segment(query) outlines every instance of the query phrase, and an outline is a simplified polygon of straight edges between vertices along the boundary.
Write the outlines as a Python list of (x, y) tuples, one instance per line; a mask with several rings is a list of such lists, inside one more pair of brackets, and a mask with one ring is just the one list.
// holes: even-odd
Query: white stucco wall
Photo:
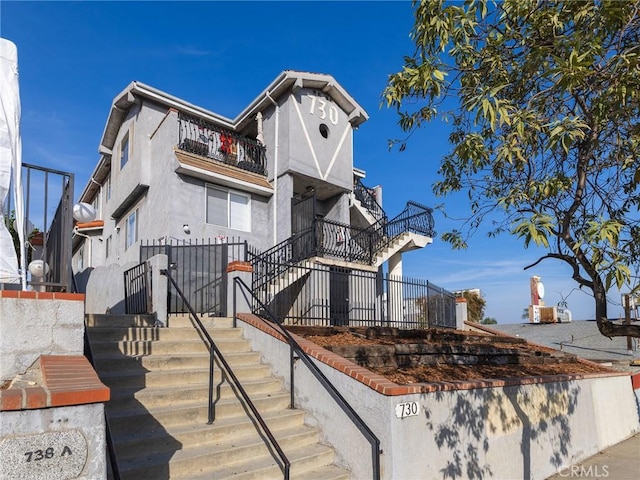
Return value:
[[(0, 412), (0, 479), (37, 478), (43, 480), (73, 479), (78, 480), (103, 480), (107, 478), (105, 431), (103, 403), (43, 409)], [(26, 455), (30, 450), (33, 455)]]
[(86, 313), (92, 313), (103, 314), (108, 312), (114, 314), (120, 314), (125, 313), (124, 296), (124, 272), (129, 269), (137, 265), (138, 262), (130, 262), (123, 265), (114, 264), (104, 267), (98, 267), (93, 269), (90, 273), (86, 288)]
[(0, 380), (12, 380), (17, 374), (22, 374), (42, 355), (83, 355), (84, 302), (80, 300), (63, 300), (35, 298), (12, 298), (0, 297)]
[[(580, 461), (640, 430), (635, 400), (629, 376), (614, 376), (513, 386), (446, 391), (397, 396), (384, 396), (327, 365), (319, 364), (322, 371), (349, 402), (381, 441), (382, 479), (421, 480), (427, 478), (472, 478), (495, 479), (515, 478), (544, 479), (565, 467)], [(337, 449), (339, 463), (352, 471), (352, 479), (371, 478), (370, 445), (308, 372), (299, 359), (295, 368), (295, 395), (297, 406), (310, 412), (309, 424), (322, 424), (323, 438)], [(245, 323), (239, 322), (255, 350), (261, 351), (264, 361), (272, 365), (273, 372), (289, 384), (289, 347)], [(400, 419), (395, 417), (395, 406), (402, 402), (418, 402), (420, 414)]]

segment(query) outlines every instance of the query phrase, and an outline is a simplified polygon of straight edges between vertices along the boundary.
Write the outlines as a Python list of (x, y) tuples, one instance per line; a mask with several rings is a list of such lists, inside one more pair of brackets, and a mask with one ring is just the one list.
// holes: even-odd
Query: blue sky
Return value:
[[(113, 98), (134, 79), (228, 117), (234, 117), (283, 70), (291, 69), (331, 74), (371, 116), (354, 135), (354, 165), (367, 171), (366, 186), (383, 185), (384, 208), (391, 217), (399, 213), (409, 199), (431, 206), (444, 203), (453, 217), (468, 212), (464, 196), (436, 199), (431, 190), (440, 157), (448, 151), (447, 125), (436, 122), (413, 135), (405, 152), (389, 151), (387, 140), (402, 137), (394, 111), (381, 107), (381, 95), (389, 75), (401, 68), (403, 56), (414, 52), (409, 36), (413, 18), (410, 1), (314, 2), (25, 2), (1, 0), (0, 5), (0, 35), (18, 46), (22, 111), (23, 161), (75, 173), (77, 197), (98, 160), (97, 148)], [(553, 305), (565, 297), (576, 319), (593, 318), (593, 300), (571, 281), (569, 268), (551, 260), (524, 272), (523, 267), (534, 262), (542, 252), (533, 249), (523, 250), (522, 243), (508, 236), (490, 239), (480, 233), (471, 240), (469, 249), (455, 252), (437, 238), (432, 246), (404, 255), (404, 275), (425, 278), (449, 290), (479, 287), (487, 300), (486, 316), (495, 317), (499, 323), (520, 323), (523, 309), (529, 305), (529, 276), (540, 275), (545, 286), (547, 305)], [(438, 212), (434, 213), (438, 234), (457, 226)], [(620, 298), (612, 295), (609, 317), (621, 316)]]

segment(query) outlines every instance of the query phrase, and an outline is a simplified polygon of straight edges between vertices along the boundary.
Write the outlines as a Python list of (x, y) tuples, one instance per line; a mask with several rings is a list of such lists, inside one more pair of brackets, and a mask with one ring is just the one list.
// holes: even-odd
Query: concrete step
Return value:
[[(290, 479), (299, 480), (315, 479), (320, 480), (349, 479), (351, 474), (347, 471), (331, 465), (334, 457), (334, 452), (330, 447), (317, 443), (316, 444), (306, 445), (291, 448), (287, 445), (283, 445), (283, 449), (287, 458), (291, 464)], [(283, 478), (283, 469), (279, 466), (280, 458), (275, 456), (250, 457), (243, 461), (226, 467), (216, 468), (210, 472), (183, 476), (179, 474), (170, 478), (180, 480), (201, 480), (214, 478), (218, 480), (251, 480), (260, 479), (269, 480)]]
[[(305, 465), (302, 463), (307, 460), (298, 455), (306, 453), (313, 453), (307, 450), (302, 452), (285, 452), (285, 454), (289, 453), (288, 459), (292, 464), (290, 475), (290, 480), (349, 480), (351, 476), (349, 471), (331, 464), (322, 466), (309, 470), (304, 469)], [(227, 469), (232, 472), (222, 471), (217, 471), (215, 476), (216, 480), (233, 480), (278, 479), (283, 476), (282, 470), (279, 466), (275, 465), (273, 459), (262, 458), (249, 462), (243, 462), (242, 467), (246, 471), (238, 472), (237, 466)], [(184, 479), (195, 480), (209, 480), (212, 478), (210, 472), (203, 475), (184, 477)], [(183, 477), (175, 477), (179, 480)]]
[[(132, 341), (92, 342), (92, 351), (94, 355), (119, 352), (128, 356), (139, 356), (157, 354), (163, 355), (168, 354), (178, 355), (182, 354), (201, 353), (208, 352), (208, 343), (199, 339), (191, 341)], [(215, 344), (221, 352), (232, 352), (251, 351), (250, 343), (246, 340), (242, 339), (235, 339), (223, 340), (218, 341), (214, 340)]]
[[(229, 317), (210, 317), (207, 315), (201, 315), (199, 318), (204, 327), (208, 329), (227, 328), (233, 328), (233, 319)], [(193, 327), (194, 321), (189, 315), (177, 314), (171, 314), (168, 319), (168, 324), (169, 328), (178, 327)]]
[[(152, 371), (144, 370), (140, 371), (120, 370), (100, 373), (100, 379), (104, 384), (112, 389), (123, 388), (132, 388), (157, 387), (175, 385), (180, 386), (198, 384), (209, 384), (209, 356), (203, 359), (201, 368), (180, 368)], [(241, 381), (254, 380), (268, 377), (271, 373), (269, 366), (263, 364), (234, 366), (233, 371)], [(213, 371), (214, 381), (219, 382), (223, 372), (216, 363)]]
[[(208, 411), (207, 402), (197, 401), (191, 401), (173, 405), (159, 406), (147, 408), (139, 404), (131, 408), (125, 409), (111, 409), (109, 402), (105, 405), (111, 427), (114, 433), (125, 432), (133, 426), (140, 429), (166, 428), (191, 422), (200, 423), (206, 423), (208, 418)], [(261, 413), (286, 409), (290, 406), (290, 396), (288, 392), (279, 392), (274, 394), (257, 396), (251, 399)], [(245, 407), (235, 398), (225, 398), (215, 402), (214, 411), (216, 420), (234, 417), (243, 417), (246, 413)]]
[[(193, 402), (207, 403), (209, 392), (208, 383), (194, 385), (184, 384), (176, 389), (176, 385), (140, 388), (117, 388), (111, 390), (111, 398), (108, 403), (110, 409), (122, 409), (135, 408), (142, 406), (148, 409), (161, 406), (187, 404)], [(254, 380), (241, 379), (242, 385), (252, 399), (260, 395), (266, 395), (278, 393), (282, 388), (282, 381), (271, 377)], [(214, 399), (236, 399), (236, 394), (226, 381), (221, 383), (214, 383)]]
[[(100, 343), (114, 341), (155, 341), (166, 340), (170, 341), (195, 340), (200, 338), (200, 332), (193, 327), (187, 327), (108, 327), (92, 327), (87, 330), (92, 343)], [(242, 339), (242, 330), (239, 328), (214, 328), (209, 332), (214, 341), (236, 339)]]
[(156, 324), (155, 315), (137, 314), (85, 314), (85, 322), (88, 327), (127, 327), (131, 326), (148, 327), (152, 327)]
[[(246, 415), (242, 417), (236, 417), (216, 419), (214, 423), (210, 425), (204, 422), (182, 424), (167, 428), (147, 429), (143, 431), (136, 429), (131, 429), (127, 432), (120, 432), (114, 439), (120, 452), (119, 459), (135, 458), (148, 452), (166, 452), (174, 449), (177, 441), (180, 445), (212, 443), (211, 442), (219, 443), (233, 439), (238, 439), (256, 435), (257, 423)], [(301, 410), (290, 409), (264, 413), (263, 418), (272, 431), (276, 431), (296, 428), (303, 426), (305, 413)]]
[[(258, 423), (248, 413), (244, 400), (238, 398), (236, 387), (230, 385), (217, 361), (214, 367), (213, 423), (208, 425), (209, 377), (209, 356), (207, 346), (193, 326), (191, 317), (180, 315), (169, 318), (169, 327), (149, 327), (150, 318), (138, 316), (93, 316), (91, 321), (94, 326), (88, 329), (97, 371), (102, 381), (111, 388), (111, 399), (105, 407), (119, 460), (119, 469), (123, 479), (147, 480), (174, 479), (260, 479), (283, 478), (272, 446), (266, 445), (264, 432), (256, 430)], [(261, 363), (261, 353), (251, 351), (250, 343), (243, 339), (241, 328), (232, 328), (232, 319), (203, 316), (201, 320), (223, 354), (292, 463), (291, 478), (318, 480), (345, 480), (350, 478), (349, 472), (332, 465), (334, 453), (331, 448), (319, 443), (319, 429), (304, 424), (305, 412), (289, 409), (290, 395), (283, 387), (283, 382), (272, 374), (270, 367)]]
[[(174, 355), (170, 354), (162, 355), (157, 354), (136, 356), (127, 356), (118, 351), (98, 354), (93, 354), (99, 376), (104, 373), (129, 370), (134, 374), (143, 375), (150, 371), (156, 371), (195, 368), (193, 369), (209, 368), (209, 352)], [(259, 352), (248, 351), (239, 353), (227, 352), (223, 353), (224, 357), (233, 368), (251, 364), (259, 363), (260, 356)]]
[[(243, 461), (260, 458), (272, 458), (269, 449), (262, 438), (257, 435), (246, 438), (211, 444), (207, 443), (193, 446), (183, 444), (181, 450), (154, 453), (141, 457), (125, 459), (119, 463), (121, 473), (124, 479), (153, 480), (160, 478), (191, 478), (195, 475), (210, 472), (212, 478), (222, 478), (216, 470), (222, 465), (234, 465), (238, 472), (245, 472)], [(297, 471), (301, 472), (315, 468), (333, 461), (334, 453), (332, 449), (318, 443), (318, 431), (310, 427), (303, 427), (273, 432), (281, 447), (292, 452), (292, 462), (295, 458)], [(164, 477), (168, 469), (170, 477)], [(225, 468), (231, 473), (233, 467)]]

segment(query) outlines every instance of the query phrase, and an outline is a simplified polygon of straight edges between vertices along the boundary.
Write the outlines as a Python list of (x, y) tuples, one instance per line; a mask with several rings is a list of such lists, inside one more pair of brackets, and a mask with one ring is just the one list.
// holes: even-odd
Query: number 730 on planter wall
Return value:
[(397, 418), (401, 418), (418, 415), (420, 410), (418, 402), (403, 402), (405, 403), (400, 403), (396, 405), (395, 410), (395, 414)]

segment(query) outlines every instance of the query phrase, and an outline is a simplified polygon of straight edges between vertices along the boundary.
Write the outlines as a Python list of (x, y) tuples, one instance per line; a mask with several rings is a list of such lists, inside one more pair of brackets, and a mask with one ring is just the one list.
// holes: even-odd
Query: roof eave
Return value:
[(281, 95), (290, 89), (313, 88), (320, 90), (328, 94), (349, 116), (349, 121), (354, 128), (368, 120), (368, 115), (365, 111), (331, 75), (289, 70), (285, 70), (266, 87), (234, 120), (236, 130), (242, 130), (249, 122), (253, 121), (256, 114), (271, 105)]

